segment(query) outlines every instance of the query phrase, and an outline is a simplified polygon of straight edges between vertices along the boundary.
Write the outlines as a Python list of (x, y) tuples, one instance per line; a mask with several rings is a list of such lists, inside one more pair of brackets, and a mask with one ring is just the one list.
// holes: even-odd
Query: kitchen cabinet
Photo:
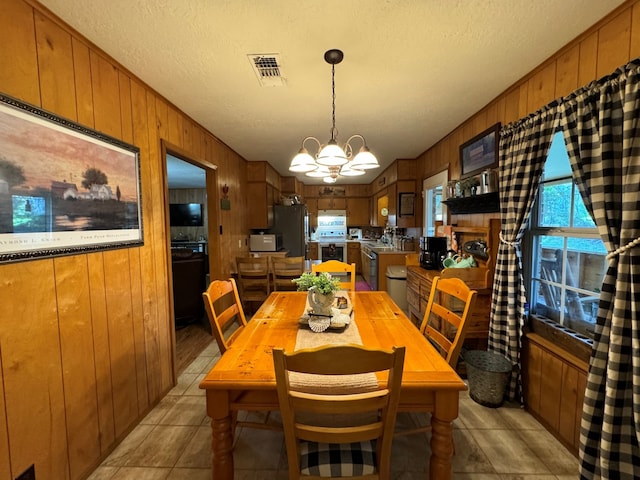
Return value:
[(252, 207), (248, 209), (248, 220), (249, 228), (269, 228), (273, 226), (273, 206), (277, 198), (279, 198), (279, 191), (274, 187), (266, 182), (248, 182), (247, 195), (247, 203)]
[(318, 260), (319, 258), (319, 251), (318, 242), (309, 242), (308, 245), (308, 249), (307, 258), (310, 260)]
[(356, 273), (361, 275), (362, 271), (362, 263), (360, 246), (360, 242), (350, 241), (352, 242), (347, 242), (347, 263), (351, 264), (352, 263), (356, 263)]
[[(388, 216), (389, 198), (387, 194), (387, 190), (386, 189), (376, 195), (373, 204), (373, 214), (371, 220), (373, 226), (379, 226), (384, 227), (387, 223)], [(384, 212), (387, 215), (383, 215)]]
[(351, 197), (346, 199), (347, 215), (347, 225), (354, 227), (358, 227), (369, 226), (370, 222), (370, 206), (369, 198), (365, 197)]
[(346, 210), (347, 206), (346, 198), (342, 197), (325, 197), (317, 199), (317, 210)]

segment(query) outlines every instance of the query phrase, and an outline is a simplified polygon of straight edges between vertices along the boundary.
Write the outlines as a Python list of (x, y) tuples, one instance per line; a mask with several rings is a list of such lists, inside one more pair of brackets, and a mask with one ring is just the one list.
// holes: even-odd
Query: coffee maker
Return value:
[(429, 270), (441, 270), (443, 267), (442, 262), (446, 255), (447, 251), (447, 237), (420, 237), (420, 247), (419, 262), (422, 267)]

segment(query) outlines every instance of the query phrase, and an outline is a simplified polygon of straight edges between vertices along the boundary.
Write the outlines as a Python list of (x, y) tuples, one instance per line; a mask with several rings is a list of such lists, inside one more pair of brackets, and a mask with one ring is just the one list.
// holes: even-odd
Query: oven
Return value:
[(336, 242), (330, 243), (320, 243), (319, 246), (320, 250), (319, 255), (322, 262), (329, 260), (337, 260), (346, 263), (347, 259), (347, 250), (346, 243)]

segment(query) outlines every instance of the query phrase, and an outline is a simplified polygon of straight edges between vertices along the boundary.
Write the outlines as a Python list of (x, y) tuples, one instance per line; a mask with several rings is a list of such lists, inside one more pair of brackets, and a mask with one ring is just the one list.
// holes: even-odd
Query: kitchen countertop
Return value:
[[(398, 249), (388, 244), (384, 244), (376, 240), (370, 240), (364, 239), (362, 240), (344, 240), (345, 243), (360, 243), (362, 248), (363, 247), (367, 249), (378, 254), (387, 254), (410, 253), (415, 253), (417, 250), (404, 250)], [(316, 240), (310, 240), (309, 243), (321, 243), (320, 241)]]

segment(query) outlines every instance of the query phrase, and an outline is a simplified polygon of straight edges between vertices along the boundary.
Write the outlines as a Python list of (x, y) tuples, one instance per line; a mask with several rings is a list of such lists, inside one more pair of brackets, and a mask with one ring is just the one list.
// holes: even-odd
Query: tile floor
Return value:
[[(199, 383), (220, 356), (214, 341), (180, 376), (178, 384), (91, 475), (90, 480), (211, 480), (210, 455), (211, 441), (209, 421), (205, 414), (205, 393), (197, 387)], [(561, 444), (527, 413), (516, 405), (506, 405), (498, 409), (485, 408), (470, 399), (466, 391), (460, 396), (460, 416), (454, 423), (455, 454), (453, 463), (454, 479), (460, 480), (577, 480), (578, 461)], [(286, 454), (282, 433), (271, 431), (239, 428), (236, 436), (235, 455), (236, 480), (287, 480)], [(429, 448), (428, 433), (395, 437), (393, 447), (392, 480), (428, 479)], [(398, 423), (419, 421), (417, 415), (399, 414)]]

